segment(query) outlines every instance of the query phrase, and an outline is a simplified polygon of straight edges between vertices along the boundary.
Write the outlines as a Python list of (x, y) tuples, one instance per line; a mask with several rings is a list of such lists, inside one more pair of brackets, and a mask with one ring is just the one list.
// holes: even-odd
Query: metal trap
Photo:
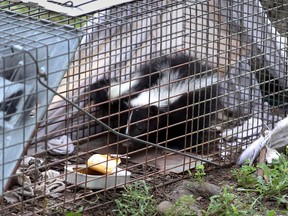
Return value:
[(0, 11), (0, 111), (0, 180), (0, 195), (5, 190), (10, 177), (17, 167), (20, 157), (27, 147), (29, 141), (32, 137), (37, 124), (41, 121), (54, 94), (53, 92), (47, 90), (47, 88), (39, 83), (39, 78), (47, 85), (56, 90), (66, 71), (80, 40), (81, 32), (77, 30), (64, 26), (60, 26), (50, 23), (11, 13)]
[[(7, 189), (9, 177), (16, 170), (18, 160), (22, 160), (13, 179), (19, 180), (2, 193), (4, 202), (0, 208), (5, 215), (16, 214), (42, 214), (45, 208), (46, 215), (64, 214), (83, 206), (87, 215), (103, 215), (115, 213), (110, 205), (119, 194), (118, 188), (139, 180), (144, 180), (155, 188), (164, 188), (169, 184), (189, 177), (187, 170), (191, 170), (200, 163), (212, 168), (234, 163), (239, 153), (261, 135), (266, 125), (273, 128), (275, 123), (287, 114), (288, 95), (286, 38), (278, 33), (276, 26), (288, 19), (288, 15), (281, 20), (268, 18), (269, 11), (265, 11), (258, 0), (250, 1), (225, 0), (209, 1), (138, 0), (134, 1), (108, 1), (102, 5), (103, 1), (23, 1), (28, 4), (4, 1), (0, 7), (16, 13), (1, 11), (0, 32), (0, 86), (1, 152), (1, 174), (2, 188)], [(139, 106), (147, 108), (162, 102), (167, 103), (188, 93), (188, 97), (182, 99), (190, 103), (157, 112), (146, 112), (143, 119), (132, 118)], [(95, 155), (101, 155), (101, 165), (117, 160), (113, 173), (94, 172), (85, 165)], [(172, 123), (146, 131), (136, 125), (142, 121), (160, 119), (161, 115)], [(132, 84), (152, 77), (151, 73), (161, 75), (161, 80), (140, 89), (132, 88)], [(199, 74), (193, 73), (179, 77), (176, 72), (183, 67), (200, 69)], [(188, 90), (178, 87), (171, 96), (169, 92), (161, 98), (157, 96), (170, 86), (183, 86), (188, 81)], [(111, 96), (107, 92), (114, 87), (124, 94), (102, 99), (92, 94)], [(171, 57), (184, 53), (194, 58), (179, 62)], [(181, 140), (185, 142), (181, 149), (170, 147), (168, 142)], [(152, 102), (145, 94), (151, 89), (158, 89)], [(139, 148), (131, 148), (136, 137), (141, 138)], [(140, 93), (144, 99), (134, 106), (132, 102)], [(20, 177), (28, 179), (26, 186), (19, 184)], [(169, 136), (164, 133), (160, 141), (156, 135), (166, 130)], [(221, 89), (221, 93), (214, 94), (212, 86)], [(66, 24), (81, 28), (81, 32), (70, 28)], [(173, 70), (175, 78), (164, 75)], [(57, 89), (56, 98), (48, 88)], [(199, 79), (203, 81), (197, 86), (191, 84)], [(201, 123), (203, 115), (210, 121)], [(138, 73), (143, 67), (147, 74)], [(26, 149), (31, 140), (27, 154), (22, 154)], [(174, 113), (174, 117), (171, 122), (168, 116)], [(177, 115), (178, 111), (188, 112), (182, 115)], [(284, 28), (281, 33), (288, 33), (288, 28)], [(68, 152), (68, 146), (73, 146), (73, 150)], [(214, 109), (214, 104), (219, 105), (219, 109)], [(15, 198), (12, 202), (10, 197), (16, 194)], [(152, 134), (153, 140), (147, 139)], [(84, 10), (86, 3), (90, 6)], [(43, 18), (47, 21), (36, 21)], [(101, 212), (99, 207), (106, 209)]]

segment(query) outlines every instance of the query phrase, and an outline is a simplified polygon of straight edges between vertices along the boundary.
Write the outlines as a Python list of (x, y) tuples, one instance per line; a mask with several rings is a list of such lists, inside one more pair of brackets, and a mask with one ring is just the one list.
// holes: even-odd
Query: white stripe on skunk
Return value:
[(180, 75), (178, 71), (173, 72), (172, 70), (171, 73), (166, 73), (158, 80), (156, 84), (146, 91), (141, 93), (135, 98), (133, 98), (130, 102), (131, 107), (135, 107), (149, 105), (155, 105), (160, 108), (164, 108), (169, 106), (169, 104), (175, 103), (182, 95), (192, 91), (199, 90), (208, 86), (215, 84), (219, 81), (219, 77), (216, 73), (202, 76), (201, 78), (195, 78), (195, 77), (183, 79), (179, 79)]
[[(123, 81), (119, 86), (119, 82), (116, 81), (116, 80), (111, 83), (111, 86), (108, 91), (108, 98), (113, 99), (115, 99), (121, 97), (123, 95), (128, 95), (134, 87), (139, 84), (140, 80), (136, 78), (136, 79), (129, 81)], [(137, 75), (141, 77), (141, 75), (137, 74)]]

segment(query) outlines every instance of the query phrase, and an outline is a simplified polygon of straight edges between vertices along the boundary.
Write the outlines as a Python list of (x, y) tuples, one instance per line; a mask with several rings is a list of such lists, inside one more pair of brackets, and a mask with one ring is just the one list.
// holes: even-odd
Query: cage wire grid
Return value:
[[(42, 8), (5, 1), (0, 3), (1, 14), (7, 10), (36, 19), (44, 19), (56, 24), (61, 28), (68, 25), (86, 32), (56, 92), (70, 101), (63, 100), (59, 95), (55, 95), (49, 105), (44, 117), (38, 119), (33, 138), (23, 140), (23, 146), (29, 141), (29, 146), (25, 155), (14, 159), (21, 162), (16, 174), (11, 175), (12, 182), (9, 189), (4, 193), (0, 208), (3, 215), (50, 214), (77, 210), (78, 206), (84, 206), (86, 213), (92, 215), (93, 210), (104, 207), (118, 197), (117, 188), (137, 180), (144, 179), (155, 188), (187, 177), (187, 170), (191, 169), (199, 163), (195, 158), (205, 159), (207, 167), (213, 164), (221, 166), (233, 163), (237, 158), (237, 154), (260, 135), (267, 125), (272, 128), (276, 122), (286, 115), (287, 103), (286, 74), (282, 75), (284, 63), (279, 60), (286, 44), (272, 43), (279, 36), (274, 32), (264, 36), (255, 32), (268, 29), (274, 26), (281, 34), (286, 35), (287, 29), (287, 4), (269, 1), (261, 1), (265, 10), (248, 15), (243, 12), (235, 16), (236, 10), (245, 8), (244, 3), (239, 1), (236, 5), (229, 1), (217, 5), (217, 1), (191, 1), (145, 0), (131, 2), (75, 18), (49, 11)], [(186, 132), (162, 141), (158, 137), (153, 141), (159, 145), (171, 148), (171, 140), (181, 137), (185, 139), (181, 150), (172, 145), (173, 152), (148, 145), (144, 145), (135, 150), (131, 150), (131, 140), (115, 135), (96, 122), (87, 112), (119, 132), (124, 133), (147, 119), (141, 119), (134, 123), (131, 114), (139, 108), (131, 103), (139, 95), (145, 95), (149, 89), (148, 103), (138, 100), (151, 108), (153, 88), (159, 95), (167, 88), (186, 81), (195, 81), (203, 79), (203, 90), (186, 98), (186, 105), (157, 112), (156, 116), (147, 116), (153, 123), (152, 119), (172, 121), (168, 116), (175, 114), (180, 120), (172, 122), (161, 129), (156, 127), (153, 131), (159, 134), (164, 130), (172, 131), (180, 128)], [(71, 163), (78, 170), (94, 153), (122, 155), (121, 163), (115, 173), (115, 181), (109, 182), (109, 174), (103, 176), (104, 181), (102, 189), (90, 190), (89, 186), (95, 181), (86, 175), (74, 185), (66, 182), (72, 172), (64, 172)], [(97, 93), (106, 92), (111, 88), (120, 85), (118, 94), (126, 86), (122, 83), (128, 83), (128, 93), (100, 101)], [(153, 84), (151, 74), (165, 77), (167, 71), (176, 73), (183, 67), (189, 68), (188, 76), (176, 77), (169, 76)], [(196, 85), (189, 85), (185, 92), (168, 93), (161, 101), (157, 100), (154, 103), (176, 100), (180, 95), (193, 91)], [(132, 83), (145, 80), (148, 76), (148, 87), (133, 92)], [(183, 53), (194, 58), (175, 65), (173, 58)], [(196, 121), (198, 123), (204, 115), (210, 124), (202, 128), (196, 123), (192, 131), (189, 125)], [(253, 33), (244, 23), (251, 18), (253, 22)], [(138, 74), (143, 65), (147, 65), (148, 75)], [(124, 177), (119, 175), (120, 168), (126, 172), (124, 181), (120, 183), (116, 180)], [(157, 71), (153, 71), (153, 61), (165, 60), (163, 65), (156, 63)], [(210, 92), (215, 84), (220, 93), (216, 96)], [(267, 23), (263, 21), (267, 13), (272, 23)], [(187, 119), (181, 119), (179, 112), (191, 117)], [(188, 157), (175, 153), (175, 151), (193, 155)], [(101, 84), (99, 88), (89, 87), (96, 82)], [(199, 103), (191, 103), (197, 97), (202, 98)], [(142, 140), (154, 134), (152, 129)], [(122, 104), (124, 100), (129, 105), (123, 109)], [(201, 72), (195, 75), (192, 71), (197, 69)], [(252, 6), (255, 1), (245, 1)], [(48, 61), (49, 53), (43, 60)], [(80, 183), (86, 192), (81, 191)], [(279, 17), (278, 10), (284, 15)], [(217, 74), (211, 78), (208, 74)], [(28, 65), (36, 66), (31, 61)], [(193, 118), (188, 115), (193, 112)], [(205, 134), (200, 141), (200, 135)], [(211, 107), (218, 107), (214, 111)], [(264, 45), (258, 48), (259, 43)]]

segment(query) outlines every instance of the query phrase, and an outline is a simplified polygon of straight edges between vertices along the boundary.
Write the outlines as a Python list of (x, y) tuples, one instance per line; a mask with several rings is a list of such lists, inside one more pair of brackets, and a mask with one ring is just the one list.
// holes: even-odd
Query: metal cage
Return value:
[[(287, 5), (280, 1), (228, 1), (223, 0), (204, 1), (136, 0), (80, 14), (76, 5), (70, 15), (71, 5), (56, 0), (57, 12), (44, 5), (11, 1), (0, 1), (0, 106), (1, 110), (0, 185), (2, 189), (0, 211), (3, 215), (58, 214), (76, 210), (84, 205), (86, 215), (105, 214), (114, 211), (105, 207), (120, 196), (116, 189), (138, 180), (143, 179), (157, 189), (187, 177), (187, 171), (202, 163), (211, 168), (234, 164), (241, 151), (287, 115), (288, 91), (286, 36), (287, 32)], [(103, 174), (87, 168), (90, 156), (101, 154), (94, 165), (106, 165)], [(116, 163), (115, 168), (109, 171), (109, 166)]]

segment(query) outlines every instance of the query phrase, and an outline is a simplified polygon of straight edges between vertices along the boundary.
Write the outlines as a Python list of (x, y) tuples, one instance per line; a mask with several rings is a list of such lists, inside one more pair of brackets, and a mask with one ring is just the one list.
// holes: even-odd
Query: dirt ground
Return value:
[[(147, 179), (146, 182), (153, 188), (152, 193), (156, 199), (158, 204), (165, 200), (169, 200), (171, 192), (184, 180), (186, 180), (190, 178), (188, 174), (183, 176), (182, 174), (170, 174), (165, 176), (159, 175), (157, 177), (153, 177), (153, 179)], [(86, 205), (82, 202), (76, 203), (76, 206), (80, 207), (82, 205), (85, 210), (84, 215), (90, 216), (97, 215), (115, 215), (116, 206), (114, 202), (114, 199), (120, 196), (122, 190), (118, 190), (116, 195), (114, 191), (109, 191), (104, 194), (99, 194), (98, 201), (102, 200), (110, 203), (100, 206), (94, 206), (89, 204), (88, 200), (92, 201), (96, 197), (86, 198)], [(206, 173), (207, 175), (205, 179), (208, 182), (216, 185), (221, 187), (228, 186), (235, 186), (236, 184), (234, 179), (231, 175), (230, 171), (233, 166), (227, 166), (222, 168), (208, 167)], [(209, 199), (201, 197), (195, 197), (196, 200), (199, 207), (206, 210), (209, 204)], [(140, 168), (138, 172), (141, 172)]]
[[(26, 200), (25, 199), (21, 206), (18, 202), (18, 206), (8, 208), (4, 211), (0, 211), (1, 215), (39, 215), (58, 216), (63, 215), (68, 216), (81, 216), (74, 213), (79, 209), (84, 209), (83, 216), (90, 216), (101, 215), (112, 216), (116, 215), (116, 205), (114, 201), (121, 196), (123, 189), (114, 189), (105, 191), (101, 191), (77, 188), (70, 185), (65, 191), (53, 197), (48, 197)], [(141, 165), (133, 166), (133, 172), (131, 178), (135, 179), (144, 173), (148, 174), (145, 182), (152, 188), (151, 192), (158, 204), (164, 201), (171, 201), (173, 197), (172, 192), (177, 190), (177, 186), (181, 185), (184, 180), (195, 181), (191, 177), (191, 173), (179, 174), (171, 173), (167, 175), (156, 174), (154, 175), (148, 176), (149, 172), (153, 173), (155, 168), (145, 167)], [(231, 170), (238, 167), (234, 165), (222, 167), (216, 167), (209, 165), (205, 167), (205, 182), (208, 182), (223, 189), (224, 187), (229, 186), (236, 187), (236, 180), (232, 177)], [(209, 198), (193, 194), (199, 209), (206, 211), (210, 202)], [(272, 210), (275, 203), (267, 201), (264, 205), (268, 208)], [(248, 200), (246, 194), (236, 194), (240, 195), (239, 199), (244, 202)], [(56, 165), (53, 169), (61, 171), (60, 165)], [(192, 177), (194, 171), (192, 169)]]

